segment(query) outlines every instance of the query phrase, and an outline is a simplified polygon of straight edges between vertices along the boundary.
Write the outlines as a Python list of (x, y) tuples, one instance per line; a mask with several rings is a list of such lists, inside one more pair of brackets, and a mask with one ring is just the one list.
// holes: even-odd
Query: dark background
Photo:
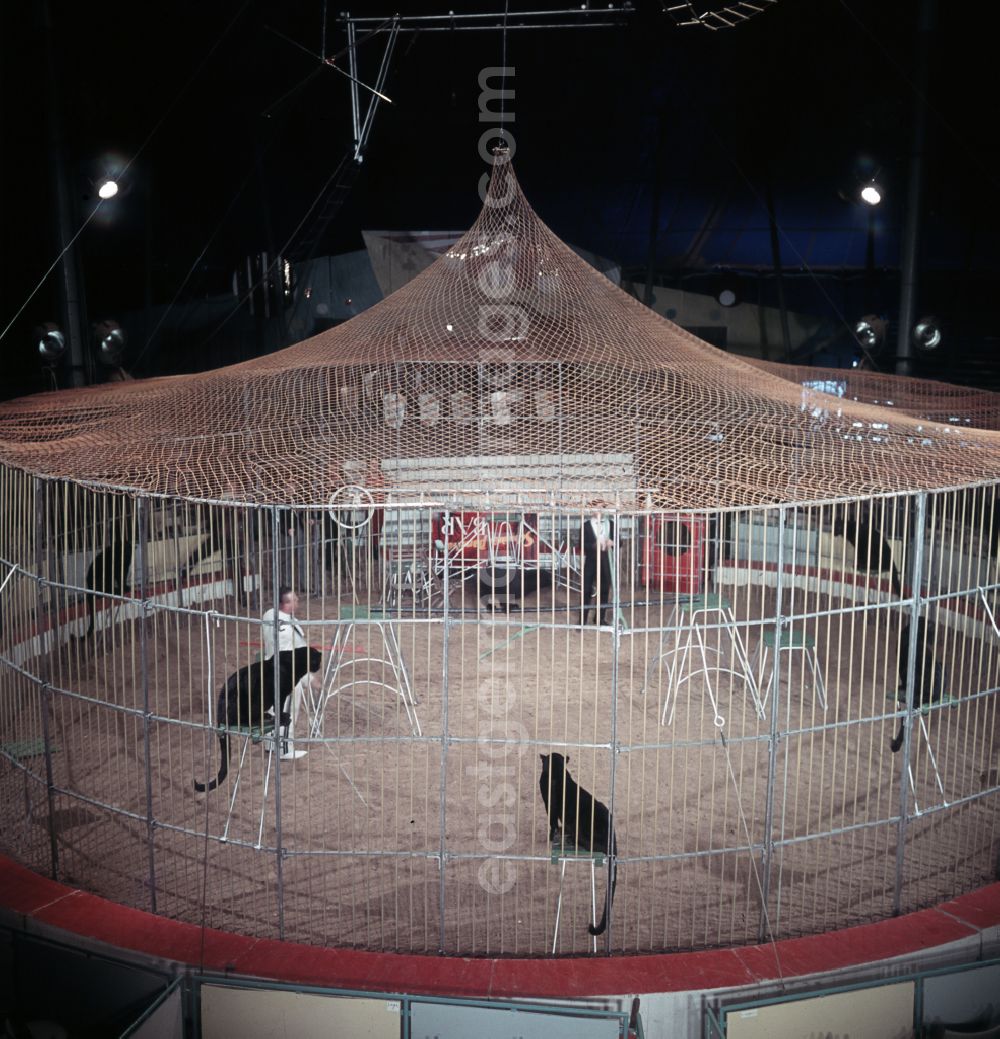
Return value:
[[(918, 0), (781, 0), (736, 28), (714, 32), (678, 25), (660, 2), (638, 2), (618, 27), (527, 31), (515, 28), (527, 3), (511, 3), (506, 31), (400, 34), (386, 90), (394, 103), (379, 106), (364, 163), (335, 219), (308, 249), (297, 231), (351, 142), (349, 82), (317, 57), (340, 51), (347, 41), (338, 7), (319, 0), (229, 0), (86, 4), (48, 0), (49, 32), (41, 1), (0, 7), (0, 133), (4, 160), (0, 166), (0, 323), (4, 397), (46, 388), (31, 329), (58, 314), (58, 278), (55, 271), (16, 316), (60, 252), (53, 184), (58, 163), (74, 205), (73, 233), (93, 207), (95, 181), (106, 168), (128, 162), (123, 192), (83, 229), (76, 243), (88, 322), (172, 303), (178, 307), (231, 293), (233, 272), (259, 251), (299, 258), (360, 249), (362, 229), (466, 229), (478, 213), (479, 70), (488, 65), (512, 64), (518, 177), (535, 210), (562, 238), (613, 259), (642, 287), (652, 262), (655, 283), (710, 289), (717, 274), (738, 274), (752, 299), (773, 304), (775, 287), (766, 200), (772, 194), (790, 308), (821, 314), (845, 333), (862, 311), (898, 318), (900, 259), (916, 105), (924, 99), (925, 136), (916, 314), (934, 313), (946, 328), (946, 349), (916, 362), (916, 374), (1000, 387), (995, 353), (998, 207), (992, 140), (996, 90), (985, 8), (940, 4), (929, 37), (926, 91), (919, 90)], [(136, 376), (196, 370), (247, 356), (234, 334), (238, 318), (226, 326), (129, 346), (124, 363)], [(868, 212), (852, 199), (859, 180), (876, 174), (887, 195), (874, 218), (869, 255)], [(360, 79), (374, 83), (383, 39), (360, 46)], [(449, 5), (409, 4), (401, 14), (446, 14)], [(393, 7), (370, 4), (353, 7), (354, 15), (390, 15)], [(63, 141), (53, 149), (51, 115), (61, 109)], [(499, 2), (464, 5), (462, 11), (503, 11)]]

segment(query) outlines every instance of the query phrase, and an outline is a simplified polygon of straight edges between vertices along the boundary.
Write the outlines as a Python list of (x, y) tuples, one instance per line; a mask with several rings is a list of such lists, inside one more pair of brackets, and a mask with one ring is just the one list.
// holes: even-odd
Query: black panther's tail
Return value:
[(893, 753), (897, 753), (901, 748), (904, 740), (906, 720), (902, 718), (897, 735), (890, 741), (890, 748)]
[[(944, 695), (944, 676), (942, 663), (935, 663), (931, 673), (929, 693), (923, 685), (925, 670), (919, 671), (921, 685), (917, 702), (922, 706), (940, 702)], [(899, 730), (890, 743), (891, 752), (895, 753), (899, 751), (903, 744), (907, 720), (905, 717), (901, 720)]]
[(597, 936), (603, 933), (607, 926), (607, 921), (609, 908), (613, 901), (617, 879), (617, 864), (616, 860), (617, 856), (616, 853), (610, 860), (611, 877), (610, 892), (606, 892), (606, 898), (603, 912), (600, 920), (597, 925), (588, 925), (588, 931), (592, 936)]
[(95, 624), (95, 617), (94, 596), (92, 593), (88, 593), (85, 600), (86, 612), (88, 622), (86, 630), (83, 636), (84, 641), (88, 640), (93, 632)]
[(225, 779), (228, 773), (229, 755), (229, 750), (228, 735), (224, 733), (219, 738), (221, 759), (219, 772), (216, 777), (205, 784), (199, 783), (196, 779), (194, 782), (194, 787), (197, 792), (211, 791), (218, 787)]

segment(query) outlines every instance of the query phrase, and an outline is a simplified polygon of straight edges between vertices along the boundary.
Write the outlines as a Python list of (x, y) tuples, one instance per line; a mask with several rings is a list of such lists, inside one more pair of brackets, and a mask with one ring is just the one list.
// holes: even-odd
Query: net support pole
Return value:
[[(146, 855), (149, 866), (149, 912), (156, 913), (156, 848), (154, 838), (156, 830), (153, 814), (153, 772), (150, 760), (152, 749), (152, 707), (149, 700), (149, 648), (146, 629), (148, 579), (149, 575), (146, 548), (149, 535), (149, 499), (140, 497), (135, 508), (135, 551), (139, 572), (139, 666), (142, 672), (142, 746), (146, 764)], [(129, 517), (127, 513), (122, 519), (128, 523)], [(121, 566), (127, 566), (124, 558)]]
[(771, 686), (770, 697), (771, 708), (768, 741), (768, 753), (763, 840), (761, 859), (761, 903), (758, 930), (758, 942), (773, 940), (768, 905), (770, 894), (772, 865), (774, 852), (773, 825), (779, 732), (780, 658), (781, 632), (784, 624), (783, 607), (784, 544), (786, 509), (782, 506), (778, 512), (778, 537), (776, 567), (775, 634), (774, 662), (770, 679)]
[(787, 304), (786, 300), (781, 256), (779, 227), (777, 223), (770, 170), (768, 171), (765, 188), (766, 205), (768, 214), (772, 259), (778, 300), (783, 352), (783, 359), (787, 362), (791, 360), (791, 340)]
[[(912, 597), (910, 609), (910, 638), (907, 654), (907, 675), (905, 697), (906, 722), (911, 721), (914, 693), (914, 678), (919, 634), (917, 622), (922, 608), (921, 584), (924, 561), (924, 537), (926, 524), (927, 494), (923, 492), (917, 496), (914, 541), (912, 584)], [(905, 860), (905, 843), (907, 834), (910, 790), (908, 782), (911, 748), (912, 724), (904, 724), (904, 741), (900, 758), (899, 785), (899, 817), (897, 833), (895, 880), (893, 900), (893, 911), (896, 916), (901, 912), (903, 879)]]
[(900, 264), (900, 298), (895, 371), (897, 375), (910, 375), (912, 354), (911, 335), (916, 303), (921, 209), (923, 192), (927, 87), (929, 52), (935, 20), (935, 0), (921, 0), (915, 48), (915, 87), (911, 94), (913, 108), (905, 217)]

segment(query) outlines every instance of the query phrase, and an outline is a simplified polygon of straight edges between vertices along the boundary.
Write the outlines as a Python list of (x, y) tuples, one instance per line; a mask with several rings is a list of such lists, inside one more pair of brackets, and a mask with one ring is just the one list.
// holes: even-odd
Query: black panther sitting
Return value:
[(856, 556), (854, 566), (857, 571), (881, 574), (888, 573), (893, 592), (897, 595), (902, 595), (901, 582), (889, 542), (869, 518), (865, 522), (840, 516), (835, 519), (833, 527), (834, 535), (844, 538), (855, 550)]
[(560, 829), (567, 844), (572, 842), (578, 850), (592, 853), (599, 852), (609, 856), (609, 887), (601, 920), (597, 925), (588, 925), (589, 934), (597, 936), (606, 930), (609, 906), (613, 900), (616, 883), (617, 845), (609, 809), (588, 791), (578, 785), (566, 769), (567, 758), (558, 752), (550, 755), (540, 755), (542, 762), (539, 788), (549, 816), (549, 840), (554, 841)]
[[(942, 663), (934, 660), (936, 635), (934, 626), (922, 617), (917, 620), (917, 640), (913, 687), (913, 707), (919, 708), (941, 701), (944, 695), (944, 675)], [(901, 629), (899, 652), (899, 677), (897, 698), (901, 703), (904, 699), (907, 684), (910, 635), (910, 626), (907, 622)], [(898, 733), (890, 742), (891, 751), (896, 754), (904, 743), (907, 718), (901, 719)]]
[(291, 718), (286, 709), (287, 701), (299, 679), (307, 673), (317, 671), (321, 664), (321, 653), (313, 647), (302, 646), (293, 650), (284, 650), (275, 656), (247, 665), (231, 675), (219, 693), (217, 717), (219, 728), (220, 768), (217, 776), (206, 784), (195, 781), (194, 786), (198, 792), (215, 789), (227, 777), (229, 760), (229, 732), (239, 727), (245, 728), (260, 727), (265, 713), (274, 706), (274, 660), (279, 657), (279, 682), (280, 704), (277, 721), (280, 726), (287, 727)]

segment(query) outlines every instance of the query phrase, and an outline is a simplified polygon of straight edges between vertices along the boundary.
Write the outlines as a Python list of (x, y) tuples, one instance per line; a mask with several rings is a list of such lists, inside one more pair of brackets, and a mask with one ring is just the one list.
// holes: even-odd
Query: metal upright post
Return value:
[[(912, 596), (909, 627), (910, 635), (907, 657), (907, 674), (905, 696), (905, 710), (908, 717), (911, 713), (914, 697), (914, 681), (919, 633), (917, 624), (922, 606), (921, 587), (924, 558), (924, 538), (926, 523), (927, 493), (921, 491), (916, 500), (912, 584)], [(900, 757), (899, 796), (899, 817), (896, 854), (896, 869), (893, 910), (897, 916), (901, 910), (903, 875), (905, 860), (905, 844), (908, 824), (909, 796), (908, 773), (911, 750), (912, 726), (908, 724), (904, 726), (904, 740)]]
[[(150, 912), (156, 913), (155, 826), (153, 807), (151, 756), (151, 714), (148, 652), (146, 627), (147, 611), (147, 556), (146, 545), (148, 534), (148, 499), (143, 497), (138, 500), (135, 512), (136, 522), (135, 541), (138, 566), (138, 589), (141, 606), (139, 634), (143, 708), (143, 740), (145, 763), (146, 821), (150, 898)], [(122, 565), (127, 565), (124, 559)]]
[(776, 602), (774, 623), (775, 635), (774, 666), (772, 667), (770, 696), (771, 710), (768, 743), (768, 769), (767, 773), (763, 844), (761, 860), (762, 877), (761, 886), (761, 912), (758, 931), (758, 942), (775, 938), (771, 932), (768, 907), (773, 849), (773, 837), (774, 791), (776, 775), (778, 742), (780, 737), (779, 725), (780, 661), (781, 632), (785, 621), (782, 615), (783, 596), (784, 534), (785, 530), (786, 510), (783, 505), (779, 508), (778, 541), (776, 568)]
[(349, 12), (343, 12), (346, 22), (348, 45), (348, 70), (350, 78), (350, 92), (352, 119), (353, 140), (355, 147), (355, 156), (360, 145), (360, 119), (358, 81), (357, 48), (355, 20), (350, 17)]
[[(38, 678), (40, 693), (40, 708), (45, 752), (46, 786), (48, 810), (51, 876), (53, 880), (58, 880), (58, 848), (55, 830), (55, 818), (54, 781), (52, 755), (52, 743), (49, 719), (51, 705), (49, 680), (51, 671), (48, 654), (43, 652), (38, 655), (40, 671)], [(35, 505), (35, 547), (36, 616), (40, 629), (43, 612), (43, 575), (46, 485), (40, 477), (34, 477), (33, 482)]]
[[(274, 685), (275, 727), (271, 735), (275, 743), (272, 753), (277, 760), (274, 771), (276, 881), (276, 896), (279, 940), (284, 940), (285, 935), (284, 924), (283, 856), (281, 818), (281, 704), (278, 629), (278, 592), (280, 585), (280, 570), (277, 550), (272, 553), (272, 598), (275, 607), (274, 618), (274, 665), (273, 669)], [(272, 546), (277, 546), (279, 527), (279, 510), (277, 506), (270, 506)], [(295, 696), (293, 688), (291, 695)], [(266, 804), (261, 808), (266, 810)]]
[[(614, 835), (615, 792), (616, 788), (616, 765), (618, 752), (617, 727), (617, 716), (622, 620), (619, 589), (620, 583), (616, 575), (612, 581), (612, 604), (613, 608), (612, 629), (610, 759), (609, 809), (610, 831)], [(615, 842), (611, 841), (607, 850), (607, 867), (605, 904), (608, 908), (604, 938), (604, 952), (611, 955), (611, 922), (613, 918), (613, 907), (611, 903), (613, 871), (617, 869), (617, 860)], [(620, 557), (620, 537), (621, 515), (616, 509), (614, 513), (614, 566)]]
[[(388, 75), (388, 71), (398, 33), (399, 19), (397, 15), (393, 20), (375, 84), (375, 92), (369, 101), (355, 149), (354, 160), (357, 164), (362, 162), (376, 111), (379, 105)], [(357, 79), (351, 83), (355, 98), (357, 94)], [(356, 69), (352, 74), (356, 77)]]
[[(441, 751), (439, 794), (440, 802), (439, 871), (439, 954), (445, 951), (445, 902), (446, 894), (445, 873), (447, 853), (446, 838), (446, 794), (449, 716), (448, 680), (449, 676), (449, 634), (450, 630), (449, 605), (450, 594), (449, 579), (449, 567), (445, 565), (443, 571), (444, 597), (444, 624), (442, 636), (442, 694)], [(449, 557), (450, 525), (450, 513), (447, 509), (444, 513), (443, 532), (444, 538), (443, 557), (446, 562)]]

